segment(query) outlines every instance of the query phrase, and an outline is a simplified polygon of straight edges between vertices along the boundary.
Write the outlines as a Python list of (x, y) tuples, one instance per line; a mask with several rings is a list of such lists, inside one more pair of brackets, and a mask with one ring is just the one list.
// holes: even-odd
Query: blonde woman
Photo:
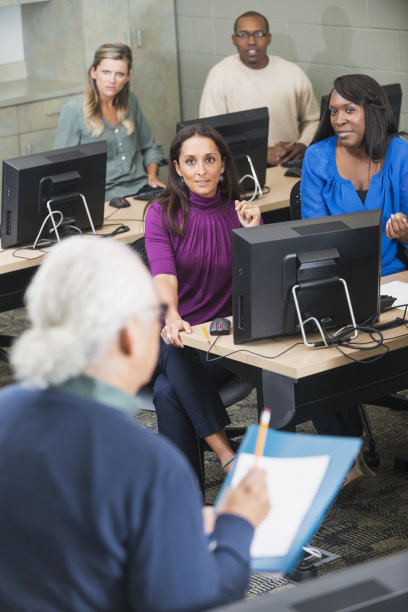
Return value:
[(132, 56), (131, 50), (127, 45), (116, 43), (107, 43), (97, 49), (91, 66), (88, 71), (88, 82), (85, 94), (69, 101), (62, 107), (54, 148), (61, 148), (103, 140), (107, 141), (107, 152), (106, 199), (134, 194), (146, 184), (153, 188), (166, 186), (158, 179), (158, 168), (163, 156), (162, 148), (156, 144), (151, 129), (142, 112), (135, 94), (129, 90), (129, 80), (131, 76)]

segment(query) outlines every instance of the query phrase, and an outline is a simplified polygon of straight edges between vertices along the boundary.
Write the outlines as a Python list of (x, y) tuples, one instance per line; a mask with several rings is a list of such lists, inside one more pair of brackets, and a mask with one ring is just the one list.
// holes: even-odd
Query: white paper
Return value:
[[(396, 298), (396, 300), (392, 306), (400, 306), (408, 304), (408, 283), (403, 282), (399, 281), (393, 281), (381, 285), (381, 295), (389, 295)], [(405, 308), (401, 308), (401, 310), (405, 310)]]
[[(274, 458), (262, 456), (259, 461), (259, 467), (266, 470), (267, 476), (267, 483), (271, 506), (270, 511), (265, 519), (256, 530), (251, 549), (251, 556), (255, 558), (282, 556), (286, 555), (306, 514), (307, 513), (320, 486), (329, 464), (330, 457), (326, 455), (309, 457)], [(237, 462), (232, 480), (231, 486), (235, 486), (254, 465), (254, 454), (240, 453)]]

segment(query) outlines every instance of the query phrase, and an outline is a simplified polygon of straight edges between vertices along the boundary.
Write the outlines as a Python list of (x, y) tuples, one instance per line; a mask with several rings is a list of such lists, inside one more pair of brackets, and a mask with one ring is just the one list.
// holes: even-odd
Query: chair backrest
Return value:
[[(383, 89), (389, 101), (398, 127), (399, 127), (400, 114), (402, 99), (402, 92), (401, 85), (398, 83), (391, 84), (382, 86)], [(327, 105), (329, 100), (330, 94), (321, 97), (321, 111), (320, 118), (322, 117)]]
[(145, 242), (145, 237), (143, 236), (129, 245), (133, 248), (138, 254), (142, 261), (150, 271), (150, 266), (146, 251)]
[(297, 181), (293, 186), (290, 193), (290, 209), (291, 219), (293, 220), (302, 219), (301, 210), (301, 196), (300, 191), (301, 181)]
[(384, 91), (387, 96), (391, 106), (398, 128), (399, 128), (400, 115), (402, 99), (402, 91), (400, 83), (396, 83), (382, 86)]

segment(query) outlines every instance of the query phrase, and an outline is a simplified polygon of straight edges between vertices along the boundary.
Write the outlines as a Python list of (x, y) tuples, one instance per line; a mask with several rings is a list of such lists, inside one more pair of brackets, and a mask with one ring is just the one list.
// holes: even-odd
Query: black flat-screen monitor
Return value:
[[(64, 221), (58, 230), (62, 234), (69, 226), (85, 230), (91, 226), (81, 195), (85, 198), (94, 227), (99, 227), (103, 224), (104, 212), (107, 149), (106, 141), (85, 144), (29, 155), (3, 161), (2, 209), (1, 220), (1, 239), (3, 248), (34, 242), (48, 213), (47, 202), (51, 201), (51, 210), (60, 211), (62, 215), (55, 215), (57, 221), (63, 215)], [(50, 240), (57, 239), (50, 219), (45, 224), (41, 237)]]
[[(400, 115), (402, 100), (402, 89), (400, 83), (393, 83), (395, 84), (383, 85), (382, 87), (387, 97), (394, 115), (395, 120), (398, 128), (399, 127)], [(330, 95), (326, 95), (321, 97), (321, 117), (322, 117), (329, 103)]]
[(359, 325), (373, 321), (378, 317), (380, 304), (381, 240), (381, 211), (376, 210), (325, 217), (290, 221), (234, 230), (232, 239), (233, 277), (233, 331), (235, 344), (299, 332), (299, 323), (292, 291), (292, 286), (301, 285), (296, 292), (303, 321), (312, 315), (327, 328), (350, 324), (350, 316), (343, 284), (336, 279), (341, 277), (347, 284), (356, 321)]
[[(218, 131), (223, 137), (228, 145), (237, 168), (239, 178), (251, 174), (251, 167), (247, 157), (251, 158), (260, 186), (264, 186), (266, 174), (269, 120), (269, 113), (266, 107), (258, 108), (192, 120), (182, 121), (177, 124), (177, 133), (184, 127), (198, 123), (203, 123), (209, 125)], [(243, 190), (254, 190), (254, 183), (253, 179), (245, 178), (241, 184)]]

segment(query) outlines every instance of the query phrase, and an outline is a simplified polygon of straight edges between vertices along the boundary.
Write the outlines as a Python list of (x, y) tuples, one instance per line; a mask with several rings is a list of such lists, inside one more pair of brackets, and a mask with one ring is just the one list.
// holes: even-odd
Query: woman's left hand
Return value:
[(147, 181), (149, 186), (153, 188), (161, 187), (164, 188), (166, 187), (166, 184), (165, 184), (159, 180), (157, 176), (148, 176), (148, 177)]
[(408, 232), (408, 223), (406, 215), (401, 212), (397, 212), (399, 213), (392, 214), (386, 223), (385, 230), (386, 237), (390, 239), (397, 239), (405, 241), (407, 239), (406, 235)]
[(259, 206), (246, 201), (235, 200), (235, 208), (237, 212), (240, 222), (243, 227), (251, 227), (260, 225), (261, 214)]

